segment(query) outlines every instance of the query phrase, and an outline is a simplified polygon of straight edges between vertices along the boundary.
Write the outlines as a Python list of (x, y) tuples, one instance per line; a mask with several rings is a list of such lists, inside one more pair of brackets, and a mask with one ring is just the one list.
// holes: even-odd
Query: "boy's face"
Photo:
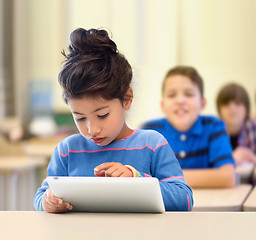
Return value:
[(165, 114), (168, 120), (176, 130), (181, 131), (186, 131), (190, 129), (197, 119), (200, 112), (205, 106), (205, 99), (202, 99), (198, 86), (193, 83), (190, 78), (182, 75), (172, 75), (167, 78), (165, 84), (162, 101), (161, 104), (162, 110)]
[(124, 116), (125, 111), (129, 109), (131, 105), (132, 99), (128, 100), (124, 102), (123, 107), (119, 99), (106, 100), (101, 98), (96, 99), (92, 98), (85, 97), (80, 99), (73, 99), (69, 100), (68, 104), (70, 108), (77, 127), (80, 133), (86, 138), (96, 143), (97, 145), (102, 146), (108, 145), (110, 143), (121, 139), (129, 135), (128, 131), (130, 130), (126, 125)]
[(229, 101), (227, 104), (220, 106), (219, 110), (220, 114), (220, 116), (227, 126), (228, 132), (233, 133), (237, 131), (240, 131), (242, 127), (246, 117), (247, 111), (245, 105), (242, 103), (234, 101)]

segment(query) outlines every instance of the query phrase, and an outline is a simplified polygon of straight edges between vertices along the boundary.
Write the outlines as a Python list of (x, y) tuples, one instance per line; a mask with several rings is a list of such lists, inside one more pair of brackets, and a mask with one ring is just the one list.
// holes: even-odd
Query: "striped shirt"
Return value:
[[(164, 203), (166, 211), (191, 211), (193, 204), (193, 198), (191, 189), (186, 183), (180, 166), (173, 152), (165, 138), (160, 134), (155, 131), (141, 130), (134, 130), (131, 135), (123, 139), (111, 143), (106, 146), (99, 146), (92, 141), (85, 138), (80, 134), (73, 135), (67, 138), (58, 144), (51, 158), (47, 172), (47, 176), (94, 176), (94, 168), (99, 165), (106, 162), (119, 162), (124, 165), (128, 165), (136, 169), (139, 173), (140, 177), (155, 177), (159, 179)], [(49, 186), (45, 180), (34, 197), (34, 206), (36, 210), (43, 210), (42, 201), (42, 196)]]
[(244, 124), (244, 125), (241, 132), (238, 137), (238, 146), (243, 146), (248, 148), (253, 151), (256, 155), (256, 121), (248, 119)]
[(199, 116), (197, 120), (189, 130), (185, 132), (178, 131), (164, 118), (150, 121), (145, 123), (141, 128), (148, 129), (152, 129), (157, 131), (163, 135), (168, 141), (181, 165), (182, 169), (194, 169), (217, 168), (226, 164), (235, 164), (232, 155), (232, 150), (225, 126), (223, 122), (217, 118), (212, 116)]

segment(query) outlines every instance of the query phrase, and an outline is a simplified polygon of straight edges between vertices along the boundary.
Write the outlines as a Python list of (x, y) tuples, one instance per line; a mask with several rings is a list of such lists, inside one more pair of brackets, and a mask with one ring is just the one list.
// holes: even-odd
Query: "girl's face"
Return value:
[(237, 134), (241, 129), (245, 120), (247, 112), (245, 105), (242, 103), (241, 103), (234, 101), (229, 101), (227, 104), (220, 106), (219, 110), (220, 114), (220, 116), (225, 123), (226, 123), (227, 127), (229, 133)]
[(95, 99), (90, 97), (85, 97), (80, 99), (73, 99), (69, 100), (68, 104), (70, 108), (77, 127), (80, 133), (86, 138), (96, 143), (97, 145), (102, 146), (108, 145), (110, 143), (121, 139), (129, 135), (133, 131), (128, 128), (125, 122), (125, 111), (129, 109), (131, 105), (132, 99), (126, 100), (122, 105), (119, 99), (106, 100), (102, 98)]
[(192, 82), (190, 78), (182, 75), (172, 75), (167, 78), (165, 84), (162, 101), (161, 104), (162, 110), (165, 114), (168, 120), (176, 130), (181, 131), (186, 131), (190, 129), (197, 119), (201, 110), (202, 110), (205, 105), (205, 99), (202, 99), (201, 94), (197, 85)]

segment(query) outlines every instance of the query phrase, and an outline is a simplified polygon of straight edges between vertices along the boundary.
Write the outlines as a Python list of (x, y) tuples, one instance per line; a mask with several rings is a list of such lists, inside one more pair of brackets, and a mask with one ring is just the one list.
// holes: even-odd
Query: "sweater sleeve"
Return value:
[(173, 152), (170, 146), (167, 141), (159, 145), (153, 152), (152, 157), (151, 175), (146, 174), (144, 173), (140, 173), (142, 177), (155, 177), (159, 179), (160, 186), (163, 199), (166, 211), (191, 211), (193, 206), (193, 194), (191, 188), (186, 184), (183, 173), (181, 169), (180, 165)]
[[(47, 172), (47, 176), (67, 176), (67, 157), (61, 157), (60, 144), (56, 147), (53, 153), (50, 161), (48, 167)], [(45, 192), (49, 187), (48, 183), (47, 182), (45, 178), (40, 188), (37, 191), (34, 197), (33, 202), (33, 203), (35, 210), (40, 211), (44, 211), (42, 201), (43, 195)]]

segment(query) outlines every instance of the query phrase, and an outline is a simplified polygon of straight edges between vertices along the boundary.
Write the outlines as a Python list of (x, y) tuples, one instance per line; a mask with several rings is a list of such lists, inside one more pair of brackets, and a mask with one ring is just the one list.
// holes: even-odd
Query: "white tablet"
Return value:
[(159, 182), (157, 178), (141, 178), (109, 177), (47, 177), (47, 181), (55, 196), (62, 198), (65, 201), (73, 205), (73, 211), (102, 212), (134, 212), (157, 213), (161, 213), (165, 211), (164, 205), (161, 193)]

